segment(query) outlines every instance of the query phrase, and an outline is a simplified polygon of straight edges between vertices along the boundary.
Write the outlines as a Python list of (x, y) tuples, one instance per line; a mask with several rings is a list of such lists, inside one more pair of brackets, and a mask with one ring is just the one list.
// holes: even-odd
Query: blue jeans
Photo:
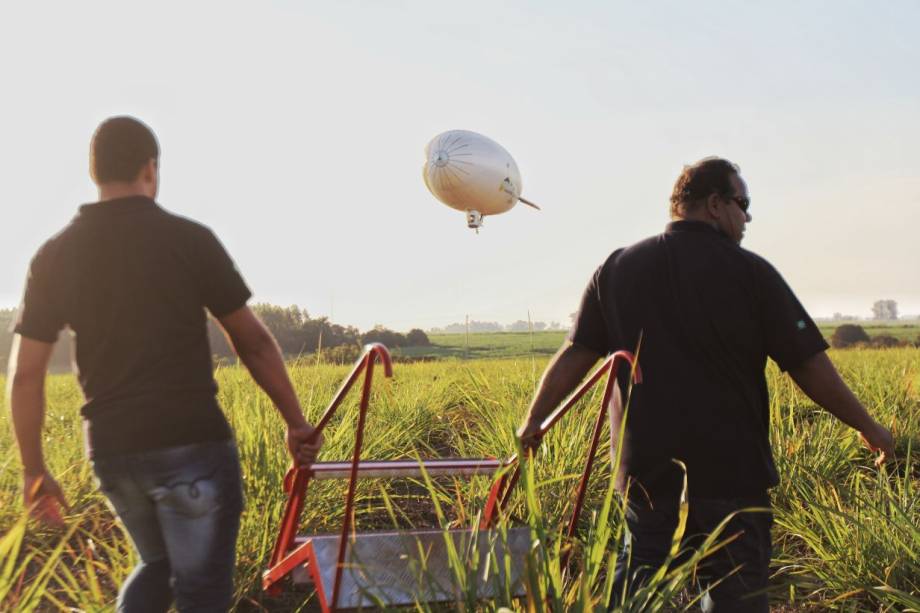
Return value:
[[(738, 533), (735, 540), (700, 562), (697, 577), (703, 589), (708, 591), (702, 600), (703, 610), (709, 612), (769, 613), (768, 598), (766, 594), (772, 550), (771, 542), (772, 512), (748, 512), (736, 514), (716, 539), (717, 544)], [(647, 500), (631, 495), (626, 516), (628, 534), (623, 548), (619, 553), (610, 608), (619, 602), (625, 588), (628, 593), (645, 582), (661, 567), (668, 555), (678, 520), (678, 500)], [(749, 507), (771, 508), (769, 496), (765, 493), (758, 496), (735, 498), (690, 498), (688, 520), (681, 548), (684, 553), (677, 558), (676, 564), (683, 562), (690, 553), (689, 548), (697, 549), (706, 537), (732, 512)]]
[(94, 459), (93, 466), (101, 490), (130, 535), (140, 560), (118, 594), (117, 610), (129, 613), (167, 611), (174, 598), (180, 612), (226, 612), (232, 604), (235, 551), (243, 500), (239, 459), (235, 441), (227, 440), (174, 447), (127, 455)]

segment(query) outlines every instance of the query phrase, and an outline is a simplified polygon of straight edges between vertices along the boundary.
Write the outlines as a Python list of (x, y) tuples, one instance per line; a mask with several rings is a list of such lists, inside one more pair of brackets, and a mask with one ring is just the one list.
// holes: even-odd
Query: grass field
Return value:
[(425, 357), (473, 359), (498, 358), (506, 358), (533, 355), (552, 355), (559, 348), (567, 333), (563, 331), (543, 331), (534, 333), (520, 332), (477, 333), (468, 335), (463, 334), (432, 334), (428, 336), (432, 344), (430, 347), (410, 347), (398, 349), (395, 354), (410, 357)]
[[(783, 610), (899, 611), (920, 609), (920, 465), (915, 454), (920, 437), (920, 348), (831, 352), (843, 375), (873, 414), (895, 428), (899, 461), (878, 471), (851, 431), (815, 406), (772, 366), (769, 370), (773, 446), (782, 482), (773, 492), (776, 516), (772, 600)], [(82, 457), (78, 411), (81, 397), (73, 377), (61, 375), (49, 379), (45, 445), (49, 467), (63, 485), (72, 504), (65, 535), (26, 523), (21, 513), (20, 468), (5, 405), (0, 411), (0, 610), (110, 610), (117, 587), (135, 563), (128, 541), (94, 488), (90, 468)], [(561, 343), (561, 335), (535, 334), (532, 355), (513, 359), (426, 362), (396, 365), (393, 380), (376, 379), (364, 456), (371, 458), (427, 456), (505, 456), (514, 449), (513, 432), (534, 390), (548, 354)], [(564, 578), (554, 568), (554, 534), (569, 504), (599, 398), (591, 396), (549, 436), (537, 455), (531, 487), (518, 489), (511, 513), (545, 532), (535, 595), (525, 602), (478, 603), (486, 611), (502, 604), (521, 609), (544, 607), (543, 597), (552, 592), (556, 609), (587, 610), (606, 602), (611, 554), (622, 537), (620, 514), (608, 497), (611, 466), (609, 454), (601, 454), (592, 482), (584, 520), (571, 570)], [(287, 610), (316, 607), (309, 592), (280, 602), (264, 598), (257, 583), (268, 557), (284, 501), (280, 481), (287, 464), (282, 443), (282, 425), (267, 401), (240, 367), (219, 369), (220, 399), (237, 434), (243, 466), (247, 503), (238, 548), (236, 609), (242, 610)], [(401, 526), (465, 525), (484, 501), (489, 480), (482, 478), (459, 484), (439, 482), (432, 489), (445, 514), (439, 519), (430, 505), (431, 492), (418, 485), (367, 479), (358, 487), (358, 527), (389, 527), (388, 499), (399, 509), (393, 516)], [(315, 420), (348, 368), (315, 365), (295, 367), (291, 373), (308, 415)], [(335, 531), (342, 517), (342, 483), (325, 481), (312, 488), (304, 517), (305, 531)], [(356, 404), (352, 398), (327, 432), (321, 459), (346, 459), (351, 448)], [(502, 345), (506, 335), (476, 335), (478, 356), (515, 351), (531, 354), (529, 334)], [(659, 586), (677, 593), (691, 579), (688, 568), (664, 579)], [(434, 338), (439, 347), (457, 347), (441, 337)], [(625, 609), (640, 610), (637, 600)]]

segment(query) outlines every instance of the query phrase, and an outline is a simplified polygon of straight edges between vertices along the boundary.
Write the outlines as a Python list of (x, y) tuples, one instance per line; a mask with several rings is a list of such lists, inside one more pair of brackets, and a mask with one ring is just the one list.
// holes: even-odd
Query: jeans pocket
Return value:
[(158, 488), (155, 495), (159, 506), (164, 507), (180, 515), (188, 517), (200, 517), (206, 515), (216, 509), (219, 504), (219, 488), (212, 475), (206, 475), (187, 481), (182, 481)]
[(190, 518), (202, 517), (222, 509), (241, 510), (242, 499), (239, 463), (235, 445), (203, 445), (198, 455), (171, 473), (170, 478), (155, 489), (154, 496), (159, 506), (179, 515)]

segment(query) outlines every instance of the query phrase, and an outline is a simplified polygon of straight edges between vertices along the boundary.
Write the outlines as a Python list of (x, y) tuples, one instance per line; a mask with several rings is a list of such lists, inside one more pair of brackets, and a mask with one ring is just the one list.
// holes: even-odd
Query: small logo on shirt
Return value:
[(806, 328), (806, 324), (804, 320), (798, 320), (796, 324), (798, 330), (805, 330)]

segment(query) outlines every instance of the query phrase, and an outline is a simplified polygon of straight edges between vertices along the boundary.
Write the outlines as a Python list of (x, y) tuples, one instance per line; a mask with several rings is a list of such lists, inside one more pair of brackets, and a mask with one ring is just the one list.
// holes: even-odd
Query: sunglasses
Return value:
[(747, 197), (731, 196), (727, 198), (732, 201), (739, 206), (743, 213), (747, 213), (751, 203), (750, 198)]

